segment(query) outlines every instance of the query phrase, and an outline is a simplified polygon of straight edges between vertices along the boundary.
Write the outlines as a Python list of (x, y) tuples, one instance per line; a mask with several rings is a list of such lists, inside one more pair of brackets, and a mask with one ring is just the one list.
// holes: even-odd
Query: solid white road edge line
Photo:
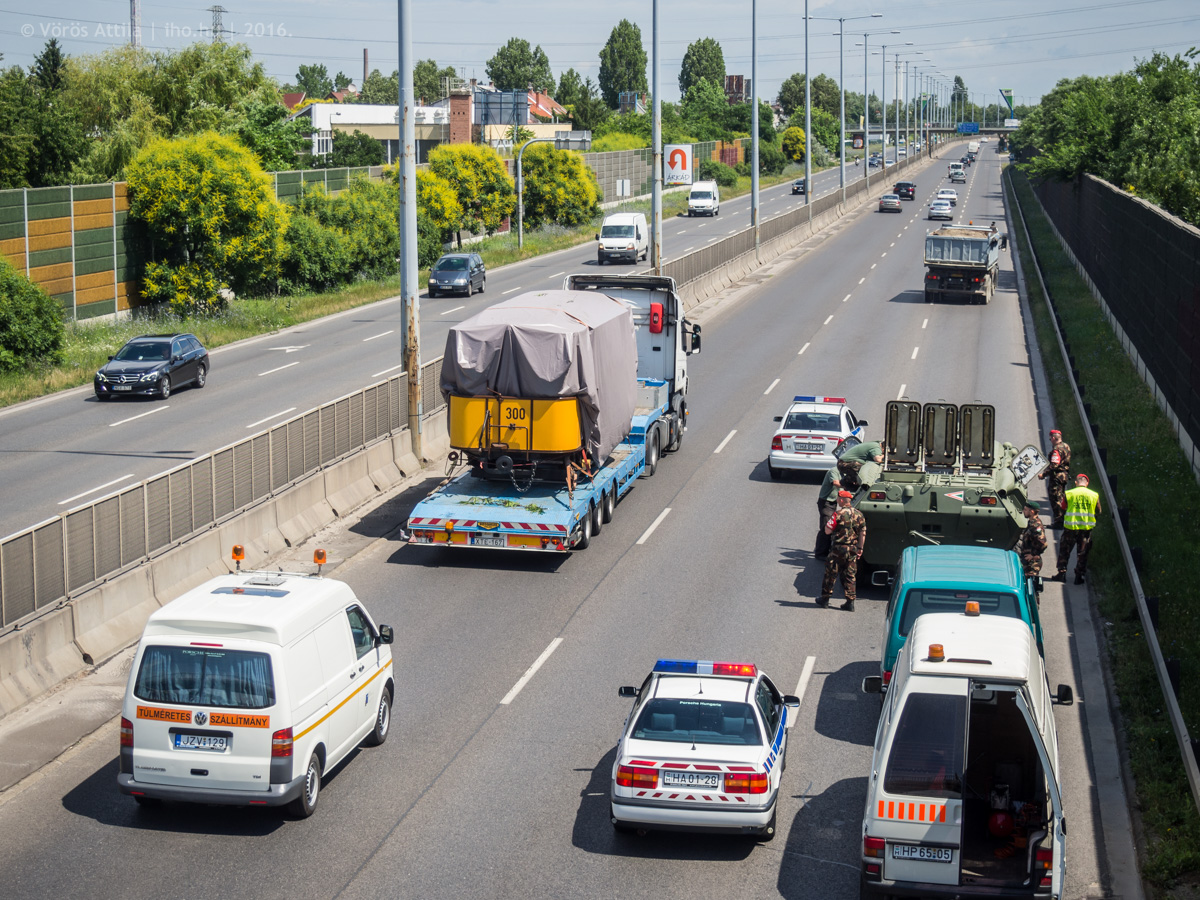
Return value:
[(384, 370), (380, 372), (376, 373), (371, 376), (373, 378), (377, 378), (383, 375), (396, 370), (404, 367), (403, 363), (397, 365)]
[(394, 333), (394, 328), (393, 330), (389, 330), (379, 334), (371, 336), (362, 340), (362, 342), (368, 342), (384, 336), (386, 336)]
[(719, 454), (738, 431), (734, 429), (724, 438), (714, 450), (714, 454)]
[(459, 306), (442, 312), (438, 315), (444, 315), (461, 310), (465, 308), (465, 306)]
[(294, 366), (299, 364), (299, 361), (295, 362), (266, 371), (267, 372), (258, 373), (258, 377), (260, 377), (274, 373)]
[(65, 500), (58, 502), (58, 505), (64, 505), (86, 496), (90, 495), (127, 480), (135, 476), (131, 473), (87, 491), (83, 492)]
[(808, 684), (815, 666), (815, 656), (807, 656), (796, 688), (795, 695), (800, 701), (802, 705)]
[(295, 410), (297, 407), (292, 407), (280, 412), (259, 420), (246, 426), (247, 429), (249, 429), (277, 418)]
[(643, 545), (671, 511), (670, 507), (663, 510), (659, 515), (651, 524), (636, 542), (637, 545)]
[(906, 383), (902, 383), (899, 389), (896, 400), (899, 400), (903, 398), (907, 385)]
[(807, 341), (799, 351), (797, 355), (802, 355), (806, 351), (811, 344)]
[(764, 392), (764, 395), (768, 395), (780, 382), (779, 377), (772, 382)]
[(147, 412), (130, 417), (110, 424), (109, 427), (115, 427), (158, 412), (170, 408), (169, 405), (163, 405)]
[(527, 670), (500, 702), (503, 705), (509, 705), (563, 641), (562, 637), (556, 637)]

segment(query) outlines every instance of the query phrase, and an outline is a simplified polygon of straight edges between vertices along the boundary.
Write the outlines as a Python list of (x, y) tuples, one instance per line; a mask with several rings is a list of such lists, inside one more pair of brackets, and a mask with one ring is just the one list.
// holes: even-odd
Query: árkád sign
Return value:
[(665, 168), (664, 179), (665, 185), (677, 184), (688, 185), (692, 184), (692, 173), (693, 145), (664, 145), (664, 164)]

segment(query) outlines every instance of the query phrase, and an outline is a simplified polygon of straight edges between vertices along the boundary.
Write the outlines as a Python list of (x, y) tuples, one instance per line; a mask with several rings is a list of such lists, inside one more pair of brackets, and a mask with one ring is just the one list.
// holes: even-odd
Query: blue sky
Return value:
[[(1173, 55), (1200, 44), (1200, 0), (1005, 0), (999, 4), (973, 0), (810, 0), (810, 16), (883, 16), (846, 22), (845, 70), (848, 90), (863, 90), (862, 31), (870, 31), (869, 85), (874, 93), (882, 91), (880, 45), (887, 44), (887, 95), (894, 95), (895, 52), (910, 60), (949, 76), (961, 75), (978, 102), (993, 102), (1000, 88), (1012, 88), (1017, 102), (1035, 101), (1060, 78), (1121, 72), (1158, 49)], [(651, 2), (556, 0), (410, 0), (415, 56), (455, 66), (464, 77), (486, 80), (485, 63), (510, 36), (521, 37), (544, 47), (556, 76), (569, 67), (596, 79), (600, 49), (619, 20), (626, 17), (640, 26), (648, 53), (651, 40)], [(341, 70), (359, 82), (366, 48), (370, 67), (389, 72), (396, 68), (397, 2), (393, 0), (221, 0), (228, 39), (244, 41), (279, 81), (293, 80), (300, 63), (324, 63), (332, 74)], [(0, 51), (4, 65), (29, 65), (49, 37), (56, 36), (70, 54), (94, 53), (129, 40), (130, 0), (44, 0), (37, 4), (0, 0)], [(687, 44), (711, 36), (721, 43), (729, 74), (751, 72), (751, 0), (659, 0), (662, 88), (664, 100), (678, 100), (678, 71)], [(802, 0), (757, 0), (759, 96), (772, 101), (786, 76), (804, 69), (804, 6)], [(213, 0), (140, 0), (144, 45), (155, 48), (179, 47), (210, 36)], [(837, 21), (810, 21), (810, 71), (838, 77)]]

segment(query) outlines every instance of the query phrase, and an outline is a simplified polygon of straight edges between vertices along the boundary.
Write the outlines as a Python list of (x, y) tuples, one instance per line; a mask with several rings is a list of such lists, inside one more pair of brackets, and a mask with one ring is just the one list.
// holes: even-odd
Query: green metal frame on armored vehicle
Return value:
[(1026, 524), (1023, 507), (1028, 495), (1027, 485), (1047, 464), (1037, 447), (1030, 445), (1018, 450), (1012, 443), (998, 443), (994, 436), (995, 407), (985, 404), (918, 403), (905, 400), (887, 403), (883, 436), (884, 463), (865, 462), (859, 474), (861, 483), (852, 502), (866, 517), (868, 535), (859, 566), (860, 577), (870, 577), (872, 585), (888, 583), (905, 547), (926, 544), (976, 545), (1012, 549)]

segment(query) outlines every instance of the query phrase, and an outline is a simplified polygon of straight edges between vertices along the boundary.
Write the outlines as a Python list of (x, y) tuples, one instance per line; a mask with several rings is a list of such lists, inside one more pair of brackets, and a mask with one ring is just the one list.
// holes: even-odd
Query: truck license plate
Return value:
[(715, 773), (662, 770), (662, 782), (664, 787), (680, 787), (718, 789), (720, 783), (721, 773)]
[(228, 740), (227, 736), (183, 734), (178, 733), (173, 736), (175, 749), (208, 751), (217, 752), (224, 752), (228, 746)]
[(921, 845), (893, 844), (893, 858), (898, 859), (909, 859), (950, 863), (953, 858), (953, 850), (949, 848), (920, 846)]
[(507, 540), (505, 536), (501, 534), (472, 534), (470, 537), (470, 545), (475, 546), (495, 548), (507, 548)]

